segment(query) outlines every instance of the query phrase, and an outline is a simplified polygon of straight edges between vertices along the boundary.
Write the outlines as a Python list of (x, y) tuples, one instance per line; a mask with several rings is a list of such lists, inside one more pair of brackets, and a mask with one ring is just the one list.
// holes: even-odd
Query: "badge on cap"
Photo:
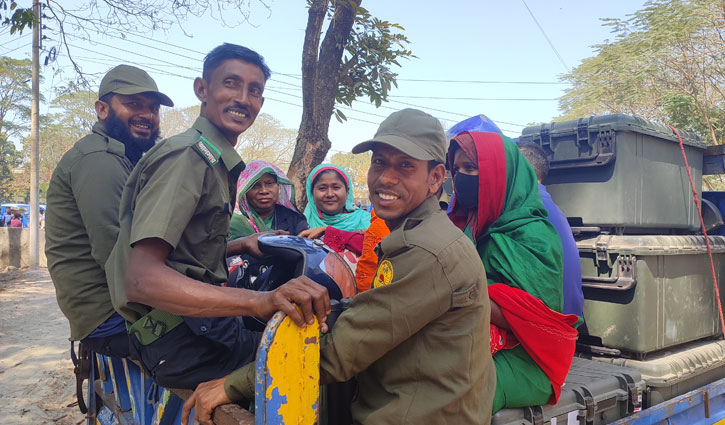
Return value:
[(392, 263), (388, 260), (384, 260), (380, 265), (377, 272), (373, 282), (373, 288), (385, 286), (391, 283), (393, 279), (393, 268)]

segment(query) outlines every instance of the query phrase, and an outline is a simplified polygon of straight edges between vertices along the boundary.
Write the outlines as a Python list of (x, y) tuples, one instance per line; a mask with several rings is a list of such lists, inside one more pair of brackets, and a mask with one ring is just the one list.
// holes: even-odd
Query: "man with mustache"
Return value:
[(144, 70), (128, 65), (118, 65), (105, 75), (99, 87), (99, 100), (94, 104), (98, 119), (90, 134), (81, 139), (62, 157), (52, 175), (47, 194), (46, 229), (46, 253), (49, 272), (56, 288), (58, 304), (70, 323), (72, 341), (80, 341), (96, 352), (115, 357), (129, 356), (128, 341), (124, 320), (113, 309), (104, 269), (107, 258), (115, 243), (119, 227), (118, 215), (122, 192), (129, 174), (144, 152), (153, 146), (159, 135), (159, 105), (173, 106), (171, 99), (159, 91), (155, 82)]
[[(436, 194), (444, 181), (447, 141), (438, 119), (419, 110), (406, 109), (392, 114), (381, 123), (374, 137), (353, 147), (352, 153), (373, 151), (367, 179), (371, 202), (378, 217), (383, 219), (390, 232), (376, 247), (378, 266), (371, 289), (356, 296), (351, 305), (337, 318), (333, 330), (320, 339), (320, 384), (346, 381), (356, 376), (359, 387), (351, 412), (353, 424), (490, 424), (496, 382), (494, 366), (489, 347), (490, 306), (484, 268), (473, 244), (448, 218), (440, 208)], [(255, 388), (255, 364), (250, 364), (234, 372), (224, 379), (202, 384), (186, 402), (182, 414), (182, 424), (186, 424), (191, 408), (195, 407), (195, 419), (202, 424), (210, 424), (212, 409), (223, 403), (253, 399)]]
[[(278, 310), (284, 311), (300, 326), (313, 323), (315, 314), (323, 324), (330, 309), (330, 301), (325, 288), (304, 277), (293, 280), (270, 292), (256, 292), (227, 286), (226, 256), (244, 253), (261, 256), (255, 236), (226, 242), (236, 196), (236, 182), (245, 165), (234, 148), (240, 134), (252, 125), (264, 102), (263, 93), (270, 71), (260, 55), (244, 46), (224, 44), (212, 50), (204, 60), (202, 77), (194, 80), (194, 91), (201, 103), (200, 116), (189, 130), (163, 141), (143, 157), (128, 179), (120, 210), (120, 229), (117, 242), (108, 260), (106, 269), (114, 307), (128, 321), (131, 350), (161, 386), (194, 389), (198, 383), (223, 376), (253, 359), (261, 334), (246, 329), (240, 316), (270, 317)], [(298, 312), (293, 303), (300, 304)]]

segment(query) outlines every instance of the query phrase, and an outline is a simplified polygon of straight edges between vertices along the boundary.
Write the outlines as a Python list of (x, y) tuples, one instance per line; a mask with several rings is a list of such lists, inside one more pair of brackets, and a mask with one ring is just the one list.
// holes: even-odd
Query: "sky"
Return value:
[[(560, 82), (561, 76), (595, 54), (593, 46), (613, 37), (599, 18), (624, 18), (642, 7), (643, 0), (517, 0), (503, 1), (479, 0), (436, 2), (363, 0), (362, 4), (376, 17), (403, 25), (415, 58), (401, 61), (401, 68), (392, 68), (398, 75), (398, 88), (391, 91), (389, 101), (377, 109), (362, 97), (349, 108), (341, 108), (349, 120), (341, 124), (332, 118), (329, 134), (333, 152), (349, 152), (354, 145), (373, 136), (380, 122), (393, 111), (409, 107), (421, 109), (439, 118), (445, 129), (470, 116), (484, 114), (495, 121), (506, 135), (516, 138), (527, 124), (550, 121), (559, 114), (558, 100), (568, 86)], [(265, 89), (265, 102), (262, 112), (272, 115), (287, 128), (298, 129), (301, 117), (301, 54), (307, 17), (306, 2), (302, 0), (268, 0), (269, 10), (252, 0), (249, 20), (238, 25), (239, 15), (227, 14), (224, 19), (231, 25), (225, 27), (209, 16), (191, 19), (184, 23), (184, 30), (127, 32), (125, 38), (110, 38), (95, 34), (71, 33), (68, 40), (72, 53), (84, 72), (97, 76), (96, 85), (107, 70), (120, 63), (129, 63), (147, 70), (157, 82), (160, 90), (170, 96), (178, 108), (199, 104), (192, 90), (193, 78), (200, 75), (204, 54), (223, 42), (242, 44), (262, 54), (273, 73)], [(46, 99), (53, 99), (54, 91), (73, 75), (66, 52), (61, 51), (55, 62), (43, 67), (44, 83), (41, 88)], [(0, 32), (0, 55), (30, 59), (31, 32), (27, 30), (21, 35), (10, 35), (5, 27)], [(51, 39), (43, 41), (45, 50), (59, 46), (52, 21), (43, 33)], [(30, 0), (19, 1), (20, 6), (29, 6)], [(48, 111), (47, 105), (41, 105), (41, 112)]]

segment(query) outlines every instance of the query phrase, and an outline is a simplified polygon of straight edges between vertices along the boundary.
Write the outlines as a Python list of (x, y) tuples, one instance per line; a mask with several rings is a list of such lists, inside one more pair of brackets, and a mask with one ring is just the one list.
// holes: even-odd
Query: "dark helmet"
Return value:
[[(259, 236), (258, 245), (265, 256), (262, 260), (247, 256), (237, 256), (226, 259), (230, 274), (228, 285), (260, 291), (268, 291), (273, 290), (295, 277), (306, 276), (327, 289), (334, 310), (341, 310), (357, 292), (354, 274), (341, 256), (321, 242), (295, 236), (270, 234)], [(245, 322), (250, 329), (262, 331), (265, 322), (258, 318), (244, 317)], [(328, 326), (334, 324), (334, 318), (328, 318)]]
[(262, 260), (247, 256), (230, 257), (227, 261), (230, 273), (229, 286), (233, 286), (262, 291), (268, 291), (276, 288), (293, 278), (304, 275), (327, 288), (331, 299), (338, 300), (345, 298), (352, 298), (356, 292), (356, 287), (354, 275), (341, 256), (319, 241), (315, 241), (291, 235), (276, 235), (271, 234), (260, 236), (258, 240), (259, 249), (266, 255)]

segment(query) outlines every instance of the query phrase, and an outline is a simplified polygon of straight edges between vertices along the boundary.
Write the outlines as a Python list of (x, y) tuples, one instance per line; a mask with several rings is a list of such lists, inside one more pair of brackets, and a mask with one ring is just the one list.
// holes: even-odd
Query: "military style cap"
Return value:
[(107, 73), (102, 80), (99, 89), (99, 98), (109, 93), (115, 93), (125, 95), (130, 95), (142, 93), (153, 93), (157, 95), (162, 105), (170, 106), (174, 105), (171, 99), (166, 95), (160, 92), (155, 82), (148, 73), (136, 67), (128, 65), (118, 65)]
[(420, 110), (408, 108), (393, 113), (381, 123), (373, 139), (360, 143), (351, 149), (353, 153), (361, 153), (372, 149), (375, 143), (382, 143), (390, 146), (416, 159), (423, 160), (433, 160), (445, 164), (447, 143), (444, 131), (438, 119)]

